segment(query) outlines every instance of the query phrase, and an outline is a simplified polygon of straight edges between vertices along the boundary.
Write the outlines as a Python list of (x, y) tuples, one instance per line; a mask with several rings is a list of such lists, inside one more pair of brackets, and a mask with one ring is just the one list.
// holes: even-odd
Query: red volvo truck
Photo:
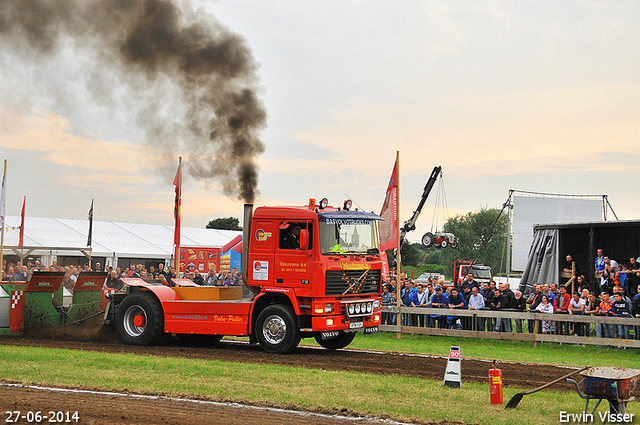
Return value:
[(137, 279), (125, 279), (125, 288), (109, 297), (109, 303), (105, 313), (105, 324), (115, 324), (120, 337), (127, 343), (139, 345), (162, 344), (174, 333), (181, 339), (209, 343), (218, 342), (224, 336), (249, 336), (252, 343), (259, 343), (264, 350), (271, 353), (286, 353), (295, 350), (301, 338), (312, 337), (322, 346), (329, 349), (340, 349), (350, 344), (357, 332), (377, 333), (381, 318), (381, 263), (378, 244), (377, 221), (383, 219), (375, 214), (351, 209), (351, 201), (346, 201), (341, 208), (330, 207), (325, 197), (318, 205), (313, 199), (304, 207), (258, 207), (253, 212), (253, 205), (245, 204), (242, 273), (245, 287), (218, 287), (193, 285), (170, 287)]

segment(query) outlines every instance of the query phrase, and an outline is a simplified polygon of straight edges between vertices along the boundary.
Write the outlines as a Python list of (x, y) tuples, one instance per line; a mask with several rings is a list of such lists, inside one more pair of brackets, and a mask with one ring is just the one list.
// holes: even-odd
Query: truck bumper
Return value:
[(339, 315), (330, 316), (332, 315), (316, 317), (318, 316), (312, 318), (312, 328), (314, 332), (321, 332), (342, 330), (347, 331), (358, 331), (362, 329), (381, 325), (381, 312), (377, 311), (368, 316), (351, 318)]

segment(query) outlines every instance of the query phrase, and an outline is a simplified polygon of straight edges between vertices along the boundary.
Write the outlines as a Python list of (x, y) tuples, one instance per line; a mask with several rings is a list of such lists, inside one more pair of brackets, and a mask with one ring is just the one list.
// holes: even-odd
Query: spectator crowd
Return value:
[[(400, 274), (400, 305), (407, 307), (429, 307), (443, 310), (441, 314), (423, 314), (401, 313), (399, 319), (397, 313), (387, 311), (382, 314), (382, 324), (495, 332), (534, 332), (558, 335), (572, 335), (630, 339), (640, 339), (640, 263), (632, 257), (632, 264), (618, 268), (617, 263), (612, 269), (612, 260), (603, 256), (603, 267), (600, 271), (601, 278), (595, 291), (591, 291), (582, 275), (575, 279), (577, 290), (572, 294), (567, 292), (572, 286), (552, 284), (534, 284), (531, 292), (527, 297), (517, 290), (513, 291), (508, 283), (497, 285), (495, 281), (480, 284), (470, 273), (458, 286), (445, 287), (444, 280), (431, 279), (419, 283)], [(553, 320), (553, 316), (538, 321), (542, 325), (536, 328), (536, 320), (529, 321), (517, 318), (464, 316), (456, 315), (456, 311), (463, 310), (490, 310), (500, 312), (536, 312), (553, 315), (574, 315), (636, 318), (628, 324), (564, 322)], [(383, 286), (382, 305), (398, 306), (396, 280), (388, 276)], [(638, 284), (630, 289), (629, 284), (636, 284), (636, 277)]]
[[(177, 277), (175, 269), (170, 266), (165, 269), (164, 263), (159, 263), (157, 267), (153, 266), (147, 267), (143, 264), (137, 264), (124, 268), (118, 267), (114, 268), (110, 266), (103, 267), (99, 262), (95, 263), (95, 271), (88, 263), (83, 266), (75, 265), (60, 266), (54, 261), (49, 267), (39, 261), (29, 262), (24, 266), (20, 261), (15, 263), (4, 261), (4, 266), (2, 270), (2, 281), (23, 282), (29, 282), (34, 272), (64, 272), (63, 286), (72, 292), (80, 272), (108, 272), (105, 284), (108, 288), (119, 289), (124, 285), (123, 278), (139, 278), (147, 280), (157, 280), (162, 284), (168, 286), (175, 286), (173, 279)], [(208, 274), (204, 275), (197, 270), (188, 270), (181, 273), (181, 278), (192, 280), (195, 284), (207, 286), (243, 286), (242, 276), (236, 267), (225, 273), (215, 273), (214, 270), (209, 270)]]

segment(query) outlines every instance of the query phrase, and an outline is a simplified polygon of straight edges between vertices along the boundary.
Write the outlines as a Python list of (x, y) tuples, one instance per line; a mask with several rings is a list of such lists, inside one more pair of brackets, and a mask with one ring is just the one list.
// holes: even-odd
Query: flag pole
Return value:
[[(401, 293), (401, 259), (400, 250), (401, 244), (400, 235), (400, 189), (399, 178), (400, 172), (399, 151), (396, 152), (397, 175), (396, 174), (397, 188), (397, 204), (396, 209), (397, 213), (397, 232), (396, 263), (396, 274), (397, 279), (396, 283), (397, 299), (397, 304), (400, 308), (402, 304)], [(401, 339), (401, 332), (397, 332), (397, 339)], [(397, 318), (398, 321), (401, 321), (401, 314), (399, 314), (400, 317)]]
[[(4, 250), (5, 219), (5, 213), (6, 191), (6, 182), (7, 162), (7, 158), (4, 161), (4, 169), (3, 173), (1, 201), (2, 205), (0, 205), (1, 221), (2, 226), (0, 240), (0, 274), (5, 273), (4, 266), (4, 260), (3, 256)], [(0, 276), (1, 281), (5, 276)]]
[[(24, 195), (23, 204), (21, 212), (21, 223), (19, 233), (19, 242), (18, 246), (23, 248), (24, 242), (24, 229), (26, 202), (26, 195)], [(21, 260), (23, 260), (22, 257)]]
[(174, 215), (175, 220), (174, 239), (175, 250), (174, 255), (175, 277), (180, 278), (180, 239), (181, 205), (182, 177), (182, 166), (181, 168), (182, 159), (180, 156), (178, 169), (174, 183), (176, 187), (175, 192), (176, 193)]
[[(88, 215), (89, 225), (88, 234), (87, 247), (89, 247), (89, 269), (93, 271), (92, 264), (92, 229), (93, 225), (94, 205), (94, 199), (92, 198), (91, 206)], [(98, 271), (100, 270), (95, 270)]]

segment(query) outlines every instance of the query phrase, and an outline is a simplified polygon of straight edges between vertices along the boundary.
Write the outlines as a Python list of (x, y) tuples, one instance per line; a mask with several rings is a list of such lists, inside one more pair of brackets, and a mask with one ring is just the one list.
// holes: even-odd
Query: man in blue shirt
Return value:
[[(460, 294), (456, 288), (453, 288), (450, 295), (448, 297), (448, 307), (450, 310), (457, 309), (461, 309), (465, 308), (465, 302), (464, 297)], [(456, 329), (456, 324), (457, 318), (454, 316), (447, 316), (448, 329)]]
[[(446, 295), (442, 291), (442, 287), (436, 285), (435, 293), (432, 297), (430, 307), (435, 308), (447, 308), (448, 304), (448, 299)], [(439, 329), (445, 328), (446, 324), (446, 316), (440, 315), (431, 315), (430, 317), (432, 322), (435, 328), (435, 323)]]
[[(409, 280), (405, 280), (405, 286), (402, 292), (401, 297), (402, 305), (406, 307), (413, 307), (417, 306), (418, 301), (418, 297), (416, 292), (414, 288), (413, 289)], [(401, 319), (401, 326), (415, 326), (414, 321), (415, 315), (411, 314), (403, 313)]]

